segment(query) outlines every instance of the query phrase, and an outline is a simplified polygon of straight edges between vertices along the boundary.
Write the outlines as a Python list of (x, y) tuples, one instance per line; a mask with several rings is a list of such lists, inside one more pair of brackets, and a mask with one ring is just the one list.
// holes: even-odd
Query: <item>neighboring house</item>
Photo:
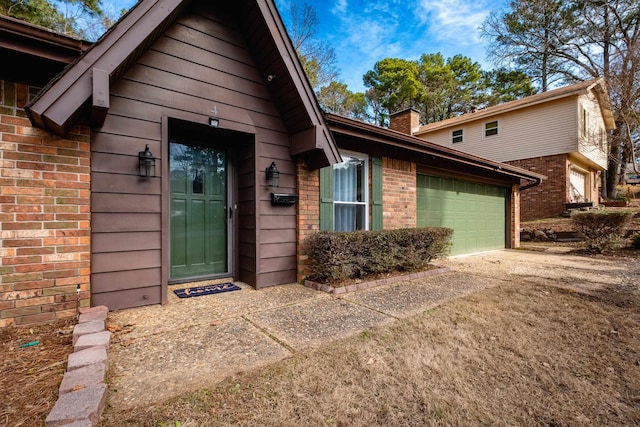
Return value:
[(640, 165), (631, 163), (627, 163), (625, 170), (625, 183), (628, 184), (635, 185), (640, 184)]
[[(426, 142), (407, 135), (333, 115), (323, 115), (272, 0), (242, 0), (220, 3), (197, 0), (143, 0), (127, 13), (108, 33), (24, 106), (30, 82), (4, 80), (0, 119), (2, 195), (0, 199), (0, 229), (3, 237), (0, 276), (0, 326), (29, 323), (74, 315), (78, 289), (81, 305), (107, 305), (110, 310), (168, 302), (169, 285), (221, 277), (243, 281), (258, 289), (304, 279), (304, 257), (300, 250), (302, 239), (320, 229), (373, 229), (424, 226), (450, 226), (455, 229), (454, 253), (519, 246), (519, 188), (539, 184), (544, 176)], [(266, 178), (273, 165), (279, 172), (279, 187)], [(46, 57), (45, 51), (30, 52), (35, 57)]]
[(558, 215), (565, 211), (569, 203), (598, 203), (599, 176), (607, 167), (607, 132), (616, 128), (604, 79), (599, 78), (531, 96), (473, 112), (413, 129), (413, 135), (431, 142), (479, 156), (521, 167), (548, 176), (544, 184), (521, 193), (521, 218), (525, 220)]

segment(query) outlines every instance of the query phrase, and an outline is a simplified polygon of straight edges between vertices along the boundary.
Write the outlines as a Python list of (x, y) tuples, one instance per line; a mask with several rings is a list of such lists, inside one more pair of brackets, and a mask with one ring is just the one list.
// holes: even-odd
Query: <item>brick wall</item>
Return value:
[(561, 155), (549, 156), (511, 161), (506, 163), (545, 175), (547, 179), (543, 181), (541, 185), (520, 192), (521, 220), (529, 220), (560, 215), (566, 208), (568, 193), (568, 168), (569, 162), (568, 155), (562, 153)]
[(416, 192), (416, 163), (383, 157), (383, 229), (410, 228), (416, 227), (417, 221)]
[[(38, 89), (6, 81), (0, 81), (0, 234), (2, 242), (0, 248), (0, 327), (50, 321), (59, 318), (75, 316), (77, 305), (88, 306), (90, 295), (89, 283), (90, 271), (90, 168), (89, 127), (77, 126), (64, 140), (32, 127), (23, 110), (24, 105)], [(80, 287), (79, 302), (76, 289)]]
[(297, 248), (297, 280), (300, 282), (304, 279), (305, 275), (306, 256), (301, 255), (301, 249), (302, 241), (309, 235), (318, 231), (320, 222), (320, 199), (319, 176), (319, 170), (310, 171), (303, 160), (298, 160), (297, 167), (297, 184), (298, 190), (297, 219), (298, 223), (297, 228), (298, 237)]

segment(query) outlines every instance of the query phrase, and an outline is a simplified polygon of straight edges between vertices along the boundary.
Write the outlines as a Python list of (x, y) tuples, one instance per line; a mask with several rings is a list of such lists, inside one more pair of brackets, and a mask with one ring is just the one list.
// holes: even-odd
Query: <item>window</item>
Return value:
[(378, 230), (383, 229), (382, 188), (382, 157), (374, 156), (370, 158), (363, 154), (341, 152), (342, 163), (320, 169), (320, 230), (335, 231), (349, 231), (373, 229)]
[(456, 130), (452, 131), (452, 143), (459, 143), (463, 142), (463, 130), (461, 129)]
[(491, 122), (485, 123), (485, 137), (494, 136), (494, 135), (498, 135), (498, 121), (493, 121)]
[(583, 138), (587, 138), (588, 122), (588, 115), (587, 111), (584, 107), (580, 106), (581, 112), (581, 134)]
[(363, 230), (367, 229), (367, 191), (368, 187), (367, 180), (368, 174), (366, 157), (342, 154), (343, 163), (337, 164), (333, 166), (334, 189), (334, 231), (346, 231)]

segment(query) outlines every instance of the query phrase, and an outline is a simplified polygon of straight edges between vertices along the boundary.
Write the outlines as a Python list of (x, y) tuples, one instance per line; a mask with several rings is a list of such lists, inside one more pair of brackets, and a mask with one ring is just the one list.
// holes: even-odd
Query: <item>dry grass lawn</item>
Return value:
[(210, 388), (150, 406), (128, 409), (106, 408), (102, 426), (218, 426), (222, 425), (263, 426), (324, 425), (330, 426), (468, 425), (621, 426), (640, 425), (640, 297), (638, 286), (609, 289), (593, 296), (525, 283), (514, 283), (484, 291), (383, 328), (373, 329), (314, 351), (299, 354), (265, 368), (240, 374)]

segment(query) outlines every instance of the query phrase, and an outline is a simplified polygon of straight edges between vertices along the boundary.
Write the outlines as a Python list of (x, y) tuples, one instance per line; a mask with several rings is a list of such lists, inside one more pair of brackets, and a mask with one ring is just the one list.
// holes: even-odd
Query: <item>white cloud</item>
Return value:
[(442, 0), (438, 1), (428, 0), (420, 0), (419, 8), (416, 11), (416, 15), (421, 22), (429, 26), (429, 34), (437, 40), (451, 42), (463, 45), (469, 45), (481, 42), (479, 28), (490, 12), (492, 7), (496, 6), (497, 2), (488, 3), (481, 0)]
[(335, 5), (332, 10), (332, 13), (338, 15), (345, 14), (347, 10), (348, 4), (348, 0), (337, 0)]

